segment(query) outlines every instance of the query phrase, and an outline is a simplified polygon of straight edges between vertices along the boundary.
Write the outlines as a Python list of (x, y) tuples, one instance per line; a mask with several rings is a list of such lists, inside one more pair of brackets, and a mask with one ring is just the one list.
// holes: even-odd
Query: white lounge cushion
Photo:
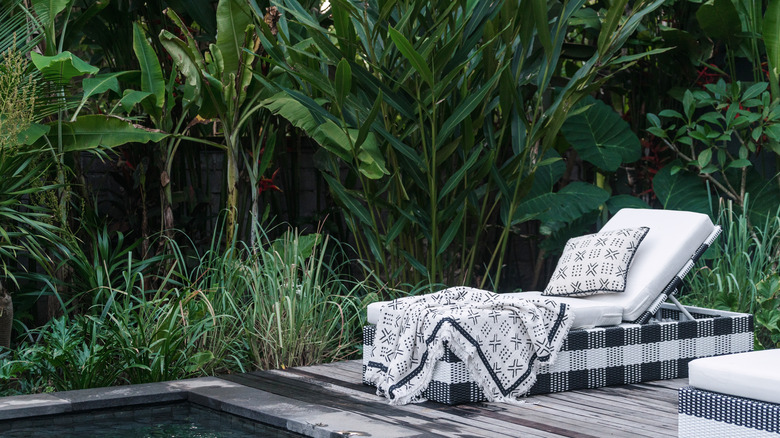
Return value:
[(780, 404), (780, 349), (774, 349), (696, 359), (689, 363), (689, 384), (698, 389), (715, 392), (772, 403)]
[(683, 211), (643, 209), (622, 209), (610, 219), (599, 232), (603, 232), (633, 227), (648, 227), (649, 231), (636, 252), (626, 280), (626, 287), (623, 293), (588, 296), (580, 299), (618, 306), (623, 308), (623, 321), (633, 321), (639, 318), (655, 301), (666, 286), (686, 264), (715, 229), (709, 217), (703, 214)]
[[(521, 292), (519, 293), (504, 294), (504, 296), (516, 296), (520, 298), (531, 299), (549, 299), (570, 304), (574, 319), (571, 329), (576, 329), (591, 328), (599, 326), (612, 326), (621, 323), (622, 310), (620, 307), (608, 304), (592, 302), (576, 298), (562, 297), (546, 297), (542, 296), (541, 292)], [(367, 309), (367, 320), (369, 324), (376, 324), (380, 318), (380, 307), (388, 301), (370, 303)]]

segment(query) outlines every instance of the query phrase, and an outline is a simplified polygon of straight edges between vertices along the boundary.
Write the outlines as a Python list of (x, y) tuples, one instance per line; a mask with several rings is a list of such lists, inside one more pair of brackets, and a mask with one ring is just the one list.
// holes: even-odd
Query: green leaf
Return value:
[(768, 83), (764, 82), (760, 82), (753, 85), (746, 90), (742, 96), (741, 99), (743, 102), (758, 96), (762, 93), (767, 90)]
[(589, 106), (586, 111), (568, 118), (562, 127), (561, 131), (566, 139), (583, 159), (603, 170), (613, 172), (617, 170), (621, 163), (627, 163), (639, 160), (641, 153), (640, 142), (627, 123), (611, 108), (602, 102), (588, 96), (578, 107)]
[[(62, 123), (63, 133), (62, 139), (64, 150), (69, 151), (94, 150), (100, 148), (110, 148), (129, 143), (137, 143), (158, 142), (166, 138), (169, 134), (156, 130), (148, 129), (123, 120), (119, 118), (101, 115), (86, 115), (78, 118), (72, 122)], [(49, 125), (56, 127), (56, 121)]]
[(701, 28), (708, 36), (722, 40), (731, 44), (736, 40), (737, 36), (742, 30), (742, 26), (739, 14), (731, 0), (711, 0), (700, 6), (696, 14), (697, 19)]
[(444, 185), (441, 190), (438, 197), (437, 202), (439, 202), (453, 190), (457, 187), (457, 186), (471, 170), (474, 165), (477, 161), (481, 152), (480, 148), (474, 148), (471, 155), (465, 163), (454, 173), (450, 177)]
[(421, 77), (430, 87), (434, 87), (434, 80), (432, 72), (426, 62), (418, 52), (414, 48), (410, 42), (399, 32), (391, 27), (388, 30), (389, 34), (395, 45), (401, 53), (411, 64), (414, 69), (419, 73)]
[(686, 118), (689, 120), (691, 119), (695, 110), (696, 104), (694, 100), (693, 95), (690, 90), (686, 90), (684, 94), (682, 103)]
[(144, 31), (137, 22), (133, 22), (133, 49), (139, 62), (141, 73), (141, 90), (151, 93), (154, 97), (153, 102), (153, 116), (159, 123), (165, 103), (165, 81), (161, 67), (157, 56), (148, 40)]
[(185, 84), (183, 94), (183, 103), (186, 107), (191, 103), (197, 104), (201, 98), (201, 88), (202, 84), (201, 75), (201, 71), (196, 60), (199, 54), (194, 54), (191, 49), (186, 43), (164, 29), (160, 35), (160, 41), (164, 48), (172, 58), (178, 70), (185, 79)]
[(614, 34), (623, 16), (627, 0), (615, 0), (610, 3), (604, 22), (601, 27), (599, 34), (597, 45), (599, 53), (603, 54), (608, 53), (609, 45), (613, 43), (614, 38)]
[(253, 23), (251, 11), (246, 1), (236, 0), (220, 0), (217, 7), (217, 39), (216, 44), (221, 54), (223, 63), (222, 78), (218, 78), (223, 81), (231, 74), (238, 76), (238, 70), (241, 52), (245, 37), (245, 33), (248, 26)]
[(771, 91), (773, 100), (780, 98), (780, 0), (769, 0), (763, 19), (763, 39), (766, 49)]
[(698, 155), (697, 160), (699, 167), (703, 168), (710, 164), (710, 163), (712, 156), (712, 149), (707, 148), (709, 149), (705, 149)]
[(91, 65), (69, 52), (66, 51), (53, 56), (47, 56), (41, 55), (35, 52), (30, 53), (31, 59), (33, 63), (42, 74), (45, 79), (64, 83), (75, 77), (81, 76), (87, 74), (96, 74), (100, 69)]
[(485, 98), (493, 89), (503, 70), (499, 70), (491, 79), (484, 83), (478, 92), (469, 95), (464, 101), (459, 104), (441, 127), (437, 139), (437, 148), (444, 144), (447, 140), (449, 135), (455, 128), (459, 124), (467, 117), (469, 117), (471, 113), (480, 103), (484, 103)]
[(462, 225), (466, 209), (464, 206), (461, 206), (454, 220), (450, 223), (445, 232), (440, 239), (439, 247), (437, 251), (437, 256), (443, 254), (449, 247), (451, 243), (457, 235)]
[(117, 107), (121, 107), (124, 112), (128, 113), (132, 111), (133, 107), (151, 95), (149, 92), (145, 92), (137, 90), (125, 90), (124, 94), (117, 104)]
[(752, 164), (749, 160), (745, 159), (738, 159), (734, 160), (728, 164), (727, 168), (742, 168), (747, 167), (752, 165)]
[(369, 114), (360, 126), (359, 133), (355, 142), (355, 147), (359, 149), (367, 137), (367, 136), (371, 129), (371, 126), (374, 122), (379, 113), (383, 99), (383, 94), (381, 90), (380, 90), (378, 95)]
[(340, 201), (346, 208), (345, 213), (358, 219), (364, 224), (371, 225), (372, 223), (371, 217), (367, 209), (362, 205), (360, 201), (352, 197), (347, 191), (340, 181), (324, 172), (321, 174), (328, 184), (336, 199)]
[(129, 72), (118, 72), (109, 74), (99, 75), (93, 78), (86, 78), (82, 81), (83, 93), (84, 99), (96, 95), (101, 94), (109, 90), (114, 91), (117, 95), (121, 94), (119, 83), (117, 78)]
[(544, 222), (560, 222), (569, 223), (588, 213), (597, 209), (607, 201), (609, 194), (602, 189), (591, 184), (580, 182), (572, 182), (558, 192), (546, 192), (525, 199), (518, 207), (513, 223), (518, 223), (536, 219)]
[(547, 0), (531, 0), (531, 13), (533, 17), (534, 23), (540, 43), (541, 43), (547, 56), (551, 56), (553, 51), (551, 34), (550, 33), (547, 8), (548, 8)]
[(338, 64), (336, 69), (335, 80), (336, 102), (342, 108), (345, 104), (347, 95), (351, 92), (352, 80), (352, 75), (349, 63), (346, 59), (342, 59)]
[(672, 176), (671, 170), (674, 164), (666, 166), (657, 173), (653, 180), (652, 184), (657, 198), (661, 204), (665, 209), (676, 210), (691, 211), (708, 214), (709, 212), (709, 194), (706, 187), (699, 178), (683, 171), (678, 172)]

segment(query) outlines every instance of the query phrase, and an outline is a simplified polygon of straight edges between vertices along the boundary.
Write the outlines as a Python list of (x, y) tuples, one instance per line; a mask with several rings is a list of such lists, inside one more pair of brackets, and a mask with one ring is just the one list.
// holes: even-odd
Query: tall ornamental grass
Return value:
[(687, 292), (681, 297), (684, 303), (698, 306), (755, 314), (756, 348), (775, 348), (780, 346), (780, 277), (778, 273), (778, 261), (780, 254), (780, 209), (773, 215), (768, 215), (762, 223), (752, 223), (746, 212), (748, 208), (737, 209), (730, 201), (721, 204), (716, 222), (723, 228), (723, 233), (704, 257), (696, 264), (694, 275), (689, 275), (686, 280)]
[[(349, 263), (338, 243), (320, 233), (303, 235), (294, 230), (285, 230), (278, 239), (271, 239), (263, 228), (256, 225), (259, 238), (255, 244), (237, 243), (223, 248), (223, 233), (215, 232), (212, 247), (202, 254), (188, 254), (183, 247), (169, 240), (173, 256), (158, 262), (159, 273), (154, 274), (152, 265), (134, 260), (131, 252), (119, 251), (126, 259), (120, 267), (115, 253), (107, 258), (113, 260), (111, 279), (103, 282), (85, 281), (90, 288), (69, 301), (73, 311), (25, 334), (25, 340), (15, 349), (0, 353), (0, 395), (163, 381), (197, 376), (306, 365), (348, 358), (358, 353), (366, 303), (378, 299), (365, 282), (356, 282), (344, 273)], [(94, 254), (96, 266), (107, 265), (104, 254)], [(78, 262), (86, 265), (89, 257), (85, 254)]]

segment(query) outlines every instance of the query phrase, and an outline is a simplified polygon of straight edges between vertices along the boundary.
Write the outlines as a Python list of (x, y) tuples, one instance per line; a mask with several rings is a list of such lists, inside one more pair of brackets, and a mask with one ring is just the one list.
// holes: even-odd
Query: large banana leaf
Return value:
[(295, 126), (303, 130), (323, 147), (330, 152), (349, 162), (356, 157), (358, 164), (358, 169), (362, 174), (371, 179), (377, 179), (388, 173), (385, 165), (385, 161), (377, 144), (376, 136), (369, 132), (357, 151), (350, 149), (350, 144), (355, 145), (360, 132), (356, 129), (344, 130), (331, 119), (322, 117), (318, 120), (306, 106), (296, 99), (285, 92), (281, 92), (260, 103), (266, 108), (275, 114), (282, 116)]
[(64, 151), (71, 151), (94, 150), (101, 148), (110, 148), (124, 144), (133, 143), (159, 142), (170, 135), (166, 133), (142, 127), (116, 117), (97, 115), (85, 115), (72, 122), (62, 123), (63, 133), (62, 139)]
[(165, 103), (165, 81), (160, 63), (156, 53), (147, 39), (145, 32), (138, 23), (133, 23), (133, 49), (140, 65), (141, 73), (141, 91), (148, 92), (154, 97), (151, 105), (145, 105), (146, 111), (159, 123)]
[(70, 52), (66, 51), (53, 56), (49, 56), (41, 55), (35, 52), (31, 52), (31, 60), (36, 67), (42, 74), (44, 78), (57, 82), (66, 82), (75, 77), (87, 74), (96, 74), (100, 68), (91, 65)]
[(583, 159), (605, 171), (615, 172), (621, 164), (639, 160), (641, 151), (640, 142), (629, 126), (617, 113), (604, 103), (588, 96), (577, 108), (589, 106), (585, 111), (569, 117), (563, 125), (561, 130), (567, 140)]
[(231, 74), (238, 75), (238, 70), (242, 48), (245, 38), (245, 33), (248, 26), (253, 23), (250, 9), (246, 1), (234, 0), (220, 0), (217, 7), (217, 46), (222, 57), (223, 65), (223, 78), (219, 78), (223, 81)]

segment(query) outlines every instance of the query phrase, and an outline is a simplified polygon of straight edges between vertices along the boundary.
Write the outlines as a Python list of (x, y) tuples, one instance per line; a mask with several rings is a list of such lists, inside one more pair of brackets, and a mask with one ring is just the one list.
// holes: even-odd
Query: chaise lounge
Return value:
[[(568, 304), (574, 316), (573, 324), (553, 364), (540, 364), (535, 383), (527, 393), (529, 395), (683, 377), (688, 376), (688, 362), (696, 358), (750, 351), (753, 345), (753, 315), (681, 306), (674, 297), (684, 277), (721, 231), (706, 215), (689, 212), (662, 210), (622, 209), (595, 235), (595, 238), (628, 229), (647, 228), (630, 255), (629, 266), (623, 276), (623, 292), (585, 296), (590, 283), (574, 282), (568, 297), (550, 296), (558, 290), (569, 287), (564, 254), (550, 284), (543, 292), (523, 292), (501, 295), (532, 299), (546, 299)], [(457, 355), (445, 347), (445, 353), (434, 366), (432, 379), (422, 396), (429, 400), (450, 404), (485, 401), (487, 398)], [(372, 384), (365, 379), (370, 352), (374, 345), (376, 326), (388, 302), (377, 302), (368, 306), (368, 326), (364, 327), (364, 383)], [(573, 265), (572, 270), (582, 269)]]

